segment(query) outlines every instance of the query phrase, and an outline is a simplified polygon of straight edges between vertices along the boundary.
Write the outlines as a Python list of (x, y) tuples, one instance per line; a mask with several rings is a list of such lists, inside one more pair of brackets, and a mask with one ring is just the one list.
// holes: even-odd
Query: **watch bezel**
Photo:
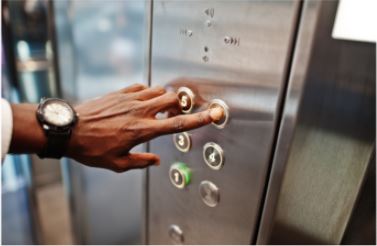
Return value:
[[(39, 105), (38, 106), (37, 113), (37, 117), (42, 126), (45, 130), (50, 130), (58, 132), (66, 132), (66, 131), (71, 129), (73, 125), (77, 122), (78, 117), (76, 112), (72, 106), (66, 101), (61, 99), (55, 98), (42, 98)], [(57, 102), (65, 104), (66, 106), (70, 108), (73, 114), (72, 121), (65, 125), (56, 125), (52, 123), (47, 120), (44, 114), (44, 108), (49, 104), (54, 102)]]

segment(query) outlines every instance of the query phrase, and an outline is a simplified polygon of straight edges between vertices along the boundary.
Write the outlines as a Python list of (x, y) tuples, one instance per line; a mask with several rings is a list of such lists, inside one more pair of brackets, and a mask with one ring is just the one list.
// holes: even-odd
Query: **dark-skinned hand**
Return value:
[(176, 93), (167, 91), (161, 87), (148, 88), (143, 85), (135, 84), (135, 85), (90, 101), (85, 102), (75, 107), (75, 109), (79, 115), (79, 120), (74, 129), (68, 149), (67, 156), (87, 165), (92, 166), (106, 168), (118, 172), (123, 172), (132, 169), (145, 167), (159, 164), (159, 156), (152, 153), (129, 153), (134, 146), (165, 134), (175, 133), (194, 129), (205, 125), (220, 119), (223, 113), (222, 110), (217, 108), (188, 115), (179, 115), (163, 119), (156, 119), (156, 113), (169, 111), (176, 112), (180, 109), (179, 102)]

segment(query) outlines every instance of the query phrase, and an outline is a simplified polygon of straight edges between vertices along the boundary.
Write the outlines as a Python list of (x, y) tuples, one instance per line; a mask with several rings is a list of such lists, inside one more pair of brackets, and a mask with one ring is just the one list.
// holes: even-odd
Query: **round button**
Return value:
[(170, 168), (169, 173), (170, 180), (172, 184), (176, 187), (180, 189), (182, 189), (190, 183), (192, 173), (190, 169), (185, 163), (181, 162), (176, 162), (178, 163), (174, 163)]
[(203, 157), (205, 161), (206, 164), (211, 168), (215, 170), (217, 170), (221, 169), (224, 164), (224, 154), (223, 150), (218, 144), (211, 142), (207, 143), (206, 143), (203, 148)]
[(187, 152), (190, 150), (191, 146), (191, 139), (188, 133), (186, 132), (181, 132), (183, 133), (178, 133), (173, 135), (173, 140), (176, 147), (179, 151), (183, 152)]
[(170, 226), (169, 229), (168, 233), (171, 239), (174, 244), (182, 244), (184, 242), (184, 238), (182, 229), (177, 225), (174, 224)]
[(192, 110), (194, 106), (194, 100), (195, 96), (191, 89), (190, 89), (186, 87), (180, 87), (177, 92), (180, 105), (183, 113), (190, 113)]
[(216, 127), (220, 129), (224, 128), (227, 123), (228, 123), (229, 119), (229, 108), (226, 103), (222, 100), (218, 99), (213, 99), (210, 103), (209, 108), (221, 107), (223, 110), (223, 116), (220, 120), (212, 122), (212, 124)]
[(203, 202), (210, 207), (215, 207), (219, 203), (220, 197), (219, 190), (217, 186), (211, 182), (209, 181), (202, 181), (200, 184), (199, 188), (199, 192)]

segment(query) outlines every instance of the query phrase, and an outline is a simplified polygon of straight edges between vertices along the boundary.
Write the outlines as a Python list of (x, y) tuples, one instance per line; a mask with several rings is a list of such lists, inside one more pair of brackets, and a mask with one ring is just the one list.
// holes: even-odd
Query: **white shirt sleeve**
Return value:
[(12, 135), (13, 125), (12, 113), (10, 105), (6, 100), (2, 99), (1, 100), (1, 150), (1, 160), (3, 160), (8, 152), (11, 140)]

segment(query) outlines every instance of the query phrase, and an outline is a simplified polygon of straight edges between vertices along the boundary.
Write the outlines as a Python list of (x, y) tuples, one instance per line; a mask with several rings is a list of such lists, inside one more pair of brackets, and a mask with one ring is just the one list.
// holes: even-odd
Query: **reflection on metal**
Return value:
[(332, 39), (331, 34), (337, 6), (336, 1), (306, 1), (304, 5), (286, 100), (268, 188), (257, 242), (261, 244), (308, 244), (340, 244), (357, 199), (374, 148), (375, 136), (375, 80), (376, 66), (375, 59), (376, 47), (374, 43), (351, 42)]
[[(48, 18), (52, 16), (49, 7), (52, 1), (46, 1), (38, 0), (29, 5), (30, 1), (23, 0), (23, 1), (2, 1), (3, 38), (2, 41), (6, 50), (4, 58), (7, 59), (6, 63), (9, 68), (9, 83), (12, 88), (12, 97), (14, 103), (24, 102), (33, 103), (37, 103), (41, 97), (55, 97), (59, 96), (59, 89), (58, 80), (53, 66), (52, 65), (55, 54), (50, 45), (52, 41), (52, 27)], [(28, 156), (28, 160), (25, 164), (23, 176), (27, 181), (27, 201), (25, 201), (31, 215), (31, 221), (29, 221), (33, 234), (33, 244), (43, 244), (44, 240), (44, 234), (42, 234), (40, 218), (44, 216), (44, 211), (39, 208), (37, 198), (40, 186), (60, 181), (60, 170), (54, 161), (48, 160), (43, 161), (35, 156)], [(18, 228), (11, 228), (12, 232), (17, 232)], [(7, 223), (8, 226), (13, 223)], [(8, 242), (12, 244), (17, 242)], [(7, 241), (6, 237), (2, 238)]]
[[(137, 82), (144, 81), (148, 72), (147, 25), (146, 7), (150, 1), (121, 1), (115, 0), (103, 2), (71, 1), (55, 1), (55, 7), (60, 70), (61, 74), (63, 96), (75, 103), (126, 87)], [(141, 243), (143, 196), (142, 178), (143, 171), (134, 171), (122, 174), (118, 174), (105, 170), (86, 167), (73, 161), (69, 160), (65, 170), (66, 175), (65, 179), (68, 183), (73, 225), (77, 244), (136, 244)], [(136, 147), (133, 151), (145, 151), (145, 144)]]
[(17, 64), (17, 70), (21, 72), (34, 72), (47, 70), (51, 65), (47, 60), (27, 60), (25, 61), (18, 61)]
[[(207, 108), (213, 99), (221, 99), (227, 103), (232, 120), (221, 130), (211, 125), (191, 131), (192, 147), (189, 152), (183, 153), (177, 150), (171, 140), (171, 136), (164, 136), (150, 142), (150, 151), (160, 155), (162, 166), (149, 170), (148, 225), (148, 244), (166, 244), (172, 242), (165, 230), (172, 224), (179, 225), (185, 233), (184, 241), (188, 244), (249, 244), (253, 240), (270, 157), (279, 108), (280, 97), (283, 90), (288, 66), (299, 3), (294, 1), (165, 1), (154, 1), (152, 64), (152, 73), (151, 84), (164, 86), (175, 91), (181, 87), (189, 87), (195, 95), (195, 112)], [(193, 171), (192, 183), (183, 190), (179, 190), (172, 186), (168, 175), (169, 164), (178, 161), (185, 162)], [(224, 151), (227, 164), (215, 172), (204, 163), (202, 149), (206, 142), (216, 142)], [(221, 202), (212, 208), (205, 205), (197, 191), (202, 180), (213, 182), (221, 192)], [(180, 35), (181, 28), (189, 28), (194, 34), (190, 38)], [(238, 45), (224, 45), (224, 37), (228, 35), (233, 44), (237, 41)], [(206, 26), (206, 20), (211, 20), (211, 27)]]

